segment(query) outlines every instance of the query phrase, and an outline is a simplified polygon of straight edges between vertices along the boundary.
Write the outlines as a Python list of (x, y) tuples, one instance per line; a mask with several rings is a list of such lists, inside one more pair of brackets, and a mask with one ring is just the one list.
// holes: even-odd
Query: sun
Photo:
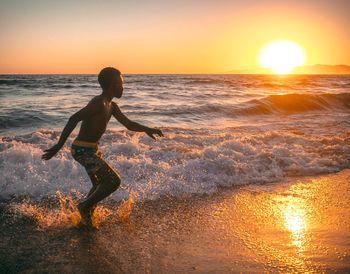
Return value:
[(292, 72), (295, 67), (299, 66), (304, 65), (305, 59), (304, 51), (301, 46), (296, 43), (292, 41), (284, 40), (280, 40), (278, 41), (274, 41), (268, 44), (261, 49), (259, 56), (260, 65), (264, 68), (271, 69), (273, 73), (280, 74), (286, 74)]

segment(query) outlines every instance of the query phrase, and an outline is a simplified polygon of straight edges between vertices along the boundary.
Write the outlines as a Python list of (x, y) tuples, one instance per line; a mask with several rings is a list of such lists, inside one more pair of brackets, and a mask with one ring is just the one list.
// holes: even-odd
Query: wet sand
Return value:
[(66, 199), (66, 213), (59, 209), (57, 200), (49, 202), (13, 201), (2, 202), (0, 212), (0, 273), (7, 273), (164, 273), (236, 273), (240, 272), (253, 273), (270, 272), (295, 273), (350, 272), (350, 169), (336, 174), (300, 179), (293, 182), (256, 186), (246, 186), (210, 195), (179, 198), (165, 198), (155, 201), (141, 202), (133, 205), (132, 214), (128, 216), (131, 203), (124, 205), (124, 215), (118, 204), (109, 201), (99, 207), (95, 215), (95, 222), (100, 228), (95, 231), (86, 231), (76, 227), (77, 217)]

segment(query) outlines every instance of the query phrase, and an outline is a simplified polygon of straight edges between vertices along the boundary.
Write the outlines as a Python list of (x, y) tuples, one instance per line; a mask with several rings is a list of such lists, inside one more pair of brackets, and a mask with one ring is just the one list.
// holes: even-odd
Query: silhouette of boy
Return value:
[(140, 132), (144, 132), (153, 139), (157, 139), (153, 135), (164, 136), (161, 130), (144, 126), (128, 119), (121, 111), (115, 102), (111, 102), (114, 97), (121, 98), (123, 93), (123, 79), (120, 71), (112, 67), (107, 67), (102, 69), (98, 76), (98, 81), (102, 89), (102, 93), (92, 98), (88, 104), (69, 118), (68, 122), (64, 128), (57, 144), (43, 152), (42, 159), (47, 160), (51, 159), (63, 146), (69, 135), (80, 121), (82, 121), (79, 133), (77, 137), (73, 142), (71, 148), (71, 152), (74, 159), (84, 167), (93, 185), (86, 198), (81, 202), (77, 206), (84, 224), (91, 225), (91, 217), (94, 209), (97, 203), (111, 194), (119, 187), (121, 180), (118, 172), (114, 169), (102, 158), (102, 154), (97, 145), (99, 140), (105, 131), (108, 123), (112, 115), (123, 125), (129, 130)]

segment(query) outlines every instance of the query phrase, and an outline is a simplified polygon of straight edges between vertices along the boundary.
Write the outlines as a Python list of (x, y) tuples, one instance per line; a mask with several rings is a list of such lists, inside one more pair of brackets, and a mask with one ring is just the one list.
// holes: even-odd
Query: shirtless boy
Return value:
[(111, 194), (118, 188), (121, 182), (118, 172), (111, 167), (102, 157), (101, 151), (98, 148), (97, 143), (105, 131), (108, 123), (112, 115), (123, 125), (129, 130), (140, 132), (144, 132), (153, 139), (156, 139), (154, 135), (163, 136), (162, 131), (158, 129), (147, 127), (130, 120), (123, 114), (115, 102), (111, 102), (114, 97), (121, 98), (123, 93), (123, 79), (119, 70), (111, 67), (107, 67), (102, 69), (98, 76), (98, 81), (102, 89), (102, 93), (92, 98), (90, 102), (83, 108), (71, 116), (65, 126), (57, 144), (43, 152), (42, 159), (47, 160), (51, 159), (63, 146), (69, 135), (80, 121), (82, 121), (80, 130), (78, 136), (73, 142), (71, 148), (71, 152), (74, 159), (84, 167), (93, 185), (87, 196), (87, 198), (78, 204), (78, 209), (82, 218), (82, 222), (91, 226), (91, 216), (97, 203)]

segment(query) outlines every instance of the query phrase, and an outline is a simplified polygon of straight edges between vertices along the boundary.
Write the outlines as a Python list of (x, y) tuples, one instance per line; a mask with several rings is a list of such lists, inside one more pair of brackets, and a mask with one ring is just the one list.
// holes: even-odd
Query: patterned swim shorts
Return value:
[(83, 166), (90, 177), (94, 177), (98, 182), (106, 180), (119, 186), (120, 184), (120, 177), (117, 171), (112, 168), (102, 157), (102, 152), (98, 149), (97, 144), (91, 143), (75, 140), (72, 144), (71, 149), (71, 153), (73, 157), (77, 162)]

